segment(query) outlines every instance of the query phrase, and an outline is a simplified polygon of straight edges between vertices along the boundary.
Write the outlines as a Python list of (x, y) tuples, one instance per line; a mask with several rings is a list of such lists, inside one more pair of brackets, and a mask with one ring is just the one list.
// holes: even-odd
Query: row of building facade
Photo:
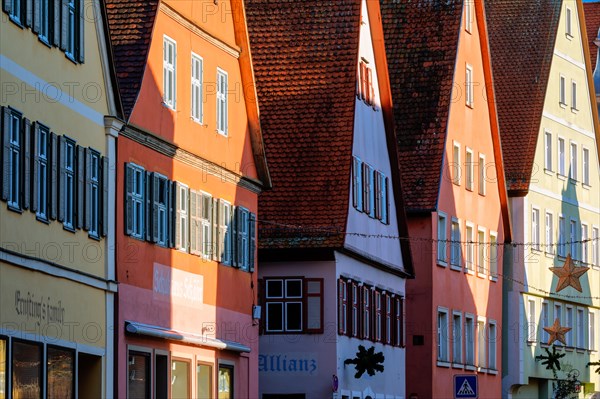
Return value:
[[(600, 130), (596, 90), (600, 74), (595, 58), (600, 41), (600, 4), (560, 0), (495, 2), (480, 0), (421, 1), (167, 0), (4, 0), (0, 36), (1, 133), (0, 280), (0, 398), (280, 398), (397, 399), (469, 397), (552, 398), (555, 378), (536, 358), (552, 346), (562, 354), (562, 379), (577, 373), (579, 399), (600, 396), (600, 376), (589, 363), (600, 361)], [(557, 275), (550, 270), (571, 262), (587, 269), (575, 286), (559, 289)], [(554, 321), (568, 329), (564, 344), (548, 342)], [(360, 375), (348, 359), (382, 369)], [(361, 347), (383, 356), (361, 357)]]

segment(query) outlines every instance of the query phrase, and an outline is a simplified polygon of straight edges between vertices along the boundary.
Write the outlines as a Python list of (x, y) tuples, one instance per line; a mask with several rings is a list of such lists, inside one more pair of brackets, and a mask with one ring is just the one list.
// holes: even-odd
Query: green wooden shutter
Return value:
[(40, 160), (39, 159), (40, 146), (39, 139), (39, 133), (40, 129), (38, 123), (33, 123), (32, 126), (32, 155), (33, 159), (32, 163), (31, 186), (31, 205), (30, 210), (33, 212), (37, 212), (40, 205), (38, 205), (39, 185), (38, 177)]
[(21, 156), (22, 165), (21, 184), (22, 208), (26, 210), (29, 209), (31, 196), (31, 121), (25, 117), (22, 124), (21, 147), (22, 158)]

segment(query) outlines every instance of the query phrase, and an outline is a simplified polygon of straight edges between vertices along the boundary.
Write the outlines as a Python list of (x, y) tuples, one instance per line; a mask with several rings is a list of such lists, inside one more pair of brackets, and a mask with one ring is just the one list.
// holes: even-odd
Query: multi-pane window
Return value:
[(582, 168), (583, 180), (582, 178), (583, 184), (590, 186), (590, 158), (589, 151), (587, 148), (583, 148), (582, 153)]
[(571, 142), (570, 147), (570, 162), (569, 177), (574, 180), (578, 180), (578, 168), (577, 170), (578, 162), (578, 155), (577, 144)]
[(592, 230), (592, 263), (597, 266), (600, 266), (600, 233), (598, 228), (594, 227)]
[(541, 318), (542, 326), (541, 331), (542, 335), (541, 342), (546, 343), (548, 342), (549, 336), (548, 332), (542, 328), (547, 327), (551, 326), (550, 325), (550, 321), (549, 308), (548, 302), (543, 302), (542, 305), (542, 311)]
[(363, 196), (362, 193), (362, 164), (361, 160), (357, 157), (353, 155), (352, 174), (352, 190), (353, 206), (361, 212), (363, 208), (362, 201)]
[(63, 139), (61, 149), (62, 160), (61, 171), (61, 183), (64, 185), (61, 187), (61, 191), (62, 200), (61, 207), (64, 207), (64, 218), (63, 222), (65, 227), (70, 229), (74, 229), (75, 207), (75, 142), (69, 139)]
[(474, 182), (474, 169), (473, 154), (471, 150), (467, 148), (466, 153), (465, 165), (466, 167), (466, 188), (471, 191), (473, 190)]
[(126, 219), (126, 230), (129, 235), (139, 239), (144, 239), (145, 223), (145, 173), (144, 169), (134, 164), (129, 163), (126, 167), (126, 210), (127, 214)]
[(340, 278), (338, 281), (338, 332), (341, 334), (346, 334), (348, 330), (347, 322), (348, 310), (348, 296), (347, 283)]
[[(555, 304), (554, 307), (554, 317), (555, 321), (557, 319), (561, 325), (563, 325), (562, 312), (562, 305), (560, 304)], [(558, 341), (555, 341), (555, 345), (562, 345), (562, 342)]]
[(358, 157), (354, 156), (352, 166), (352, 195), (353, 205), (359, 212), (363, 212), (372, 218), (380, 220), (384, 224), (389, 224), (389, 179), (380, 171), (376, 170), (370, 165), (361, 161)]
[(374, 324), (375, 322), (374, 329), (375, 329), (374, 333), (374, 337), (377, 342), (380, 342), (382, 339), (382, 325), (383, 321), (382, 308), (382, 297), (381, 292), (376, 290), (374, 294)]
[(359, 334), (359, 324), (360, 326), (359, 313), (360, 301), (359, 288), (357, 284), (353, 282), (351, 285), (351, 310), (350, 314), (351, 322), (351, 329), (350, 333), (352, 337), (357, 337)]
[(572, 13), (571, 8), (567, 7), (566, 6), (565, 26), (565, 32), (567, 36), (573, 36), (572, 33)]
[(560, 104), (565, 105), (566, 105), (566, 80), (564, 76), (560, 75), (559, 82), (559, 98)]
[(23, 8), (25, 0), (8, 0), (4, 3), (8, 3), (10, 8), (9, 9), (9, 14), (11, 18), (12, 19), (16, 22), (20, 24), (24, 23), (23, 16)]
[(392, 303), (392, 298), (389, 294), (385, 294), (385, 322), (384, 320), (385, 327), (385, 343), (390, 344), (392, 343), (392, 331), (393, 327), (392, 320), (392, 310), (393, 312)]
[(572, 100), (571, 107), (573, 110), (577, 110), (577, 83), (574, 81), (571, 82), (572, 90), (571, 94), (572, 96)]
[(465, 315), (465, 350), (466, 364), (473, 366), (475, 365), (475, 331), (474, 318), (470, 315)]
[(537, 327), (536, 318), (536, 307), (535, 300), (530, 299), (528, 302), (528, 321), (527, 325), (528, 329), (528, 341), (532, 342), (536, 341), (536, 325)]
[(163, 40), (163, 101), (166, 106), (172, 109), (176, 109), (176, 42), (164, 35)]
[(576, 236), (577, 228), (577, 222), (574, 220), (570, 220), (570, 234), (569, 238), (570, 244), (570, 253), (572, 258), (574, 259), (578, 259), (577, 250)]
[(590, 310), (588, 313), (588, 349), (591, 350), (595, 350), (596, 348), (595, 342), (596, 338), (595, 313), (594, 312)]
[(565, 335), (567, 346), (573, 346), (573, 335), (574, 323), (573, 316), (574, 318), (573, 312), (573, 308), (567, 305), (565, 314), (566, 318), (565, 323), (565, 327), (570, 328), (570, 329)]
[(540, 228), (539, 209), (534, 208), (532, 211), (531, 234), (532, 249), (540, 251)]
[(38, 8), (39, 16), (39, 34), (40, 38), (47, 43), (50, 42), (51, 10), (50, 4), (50, 0), (39, 0), (39, 10)]
[(473, 226), (466, 224), (466, 241), (467, 239), (466, 248), (466, 267), (467, 271), (474, 271), (474, 245)]
[(479, 194), (481, 195), (485, 195), (486, 193), (486, 179), (485, 172), (486, 174), (485, 167), (486, 169), (485, 160), (485, 156), (481, 154), (479, 156), (479, 162), (478, 166), (479, 174)]
[(211, 195), (206, 193), (202, 193), (201, 198), (201, 252), (203, 257), (209, 259), (212, 255), (212, 247), (213, 239), (212, 235), (213, 231), (212, 225), (213, 219), (213, 199)]
[(566, 255), (566, 221), (564, 217), (563, 216), (559, 216), (559, 222), (558, 243), (558, 255), (561, 256), (565, 257)]
[(365, 339), (371, 339), (371, 301), (370, 288), (365, 286), (361, 287), (362, 295), (362, 337)]
[(584, 310), (582, 309), (577, 309), (577, 338), (576, 347), (579, 348), (585, 348), (585, 342), (584, 344), (585, 334), (585, 317)]
[(87, 150), (87, 174), (86, 178), (87, 186), (87, 190), (86, 195), (88, 196), (87, 209), (89, 229), (89, 234), (95, 237), (99, 237), (100, 219), (100, 170), (100, 154), (94, 151)]
[(460, 185), (461, 181), (461, 174), (460, 151), (460, 145), (456, 143), (454, 143), (453, 147), (452, 166), (451, 171), (452, 169), (452, 180), (454, 184)]
[[(22, 146), (21, 132), (22, 126), (22, 119), (20, 114), (5, 107), (4, 112), (4, 128), (9, 130), (4, 132), (4, 167), (8, 174), (3, 175), (8, 182), (8, 204), (10, 208), (17, 209), (21, 209), (21, 181), (22, 173), (21, 168)], [(7, 183), (3, 183), (5, 187)]]
[(545, 233), (546, 253), (554, 253), (554, 236), (553, 215), (551, 212), (546, 212), (545, 217)]
[(447, 219), (445, 215), (441, 213), (438, 214), (437, 235), (437, 258), (438, 262), (446, 263), (447, 259)]
[[(75, 58), (76, 29), (77, 20), (75, 4), (75, 0), (68, 0), (67, 7), (67, 14), (66, 18), (67, 26), (66, 30), (67, 34), (66, 45), (66, 54), (72, 58)], [(63, 15), (63, 23), (66, 21)]]
[(488, 368), (492, 370), (497, 370), (497, 328), (496, 323), (490, 322), (488, 326), (488, 339), (489, 345), (488, 364)]
[(437, 360), (440, 361), (445, 362), (449, 361), (448, 346), (448, 312), (445, 310), (438, 310), (437, 321), (437, 354), (438, 352)]
[(474, 97), (473, 99), (474, 94), (473, 87), (473, 68), (469, 65), (467, 65), (466, 68), (465, 83), (466, 105), (470, 107), (472, 107), (474, 102)]
[(238, 252), (238, 256), (239, 266), (244, 270), (248, 270), (249, 264), (249, 248), (248, 244), (249, 234), (249, 214), (248, 210), (238, 207), (239, 216), (237, 229), (238, 231), (238, 236), (237, 240), (239, 248)]
[(586, 264), (589, 262), (588, 245), (588, 225), (584, 224), (581, 224), (581, 261)]
[(386, 224), (389, 222), (388, 217), (388, 178), (384, 174), (379, 171), (375, 171), (375, 214), (375, 218)]
[(404, 346), (404, 340), (403, 305), (404, 304), (403, 299), (399, 297), (394, 297), (394, 340), (393, 344), (396, 346)]
[(461, 257), (461, 240), (460, 225), (458, 220), (454, 219), (453, 218), (451, 228), (451, 255), (450, 262), (452, 266), (456, 266), (460, 267), (462, 262)]
[(477, 325), (478, 347), (478, 367), (482, 368), (486, 368), (486, 351), (487, 341), (485, 325), (485, 320), (478, 320)]
[(359, 68), (359, 78), (358, 97), (362, 100), (368, 105), (372, 106), (374, 103), (374, 93), (373, 82), (372, 69), (369, 67), (367, 62), (364, 59), (360, 61)]
[(473, 18), (472, 11), (473, 2), (472, 0), (468, 0), (464, 2), (465, 14), (465, 29), (467, 32), (471, 32), (472, 28), (472, 22)]
[(481, 230), (478, 230), (478, 238), (477, 242), (478, 250), (478, 274), (486, 274), (486, 250), (485, 235), (485, 231)]
[(549, 132), (545, 132), (545, 169), (551, 171), (552, 169), (552, 134)]
[(189, 188), (183, 184), (176, 182), (174, 183), (175, 196), (175, 248), (185, 251), (188, 251), (189, 233), (189, 224), (190, 220), (189, 215)]
[(497, 236), (494, 232), (494, 234), (490, 233), (490, 249), (489, 247), (490, 255), (490, 274), (492, 278), (496, 278), (498, 274), (498, 265), (499, 261), (498, 256), (499, 256)]
[(49, 156), (48, 152), (49, 144), (49, 138), (50, 134), (48, 128), (47, 128), (36, 123), (36, 134), (34, 140), (34, 167), (37, 190), (36, 191), (37, 208), (36, 215), (43, 220), (48, 220), (48, 197), (49, 177), (48, 168)]
[(322, 331), (322, 315), (323, 279), (310, 279), (298, 277), (299, 278), (270, 278), (265, 280), (265, 302), (266, 314), (265, 331), (271, 333), (301, 332), (308, 333)]
[(566, 167), (565, 148), (565, 140), (562, 138), (558, 138), (558, 173), (563, 176), (566, 176)]
[(203, 59), (199, 56), (192, 53), (191, 62), (191, 116), (194, 121), (202, 123), (203, 119), (203, 88), (202, 84), (203, 74)]
[(218, 399), (234, 399), (234, 367), (232, 366), (219, 365), (218, 376)]
[(224, 264), (229, 265), (231, 264), (233, 243), (232, 237), (233, 229), (231, 225), (233, 221), (233, 217), (232, 206), (228, 203), (222, 201), (221, 203), (222, 209), (221, 213), (222, 227), (222, 236), (223, 244), (221, 262)]
[(373, 182), (373, 174), (374, 170), (368, 163), (362, 163), (362, 190), (363, 188), (362, 197), (362, 204), (363, 206), (362, 211), (367, 214), (370, 215), (372, 211), (373, 204), (372, 200)]
[(219, 134), (228, 135), (228, 76), (226, 72), (218, 68), (217, 73), (217, 130)]
[(453, 313), (453, 321), (452, 326), (453, 330), (452, 343), (453, 348), (452, 350), (453, 354), (452, 363), (462, 363), (462, 317), (461, 313)]
[(153, 227), (154, 241), (160, 245), (164, 246), (168, 246), (169, 242), (168, 216), (169, 210), (169, 182), (166, 177), (157, 173), (153, 173)]

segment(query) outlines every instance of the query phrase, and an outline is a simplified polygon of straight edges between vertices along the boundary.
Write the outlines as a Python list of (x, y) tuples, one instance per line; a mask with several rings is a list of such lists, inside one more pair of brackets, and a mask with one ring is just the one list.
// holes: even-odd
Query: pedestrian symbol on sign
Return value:
[(478, 397), (477, 390), (477, 375), (454, 375), (454, 396), (456, 399), (469, 398), (474, 399)]

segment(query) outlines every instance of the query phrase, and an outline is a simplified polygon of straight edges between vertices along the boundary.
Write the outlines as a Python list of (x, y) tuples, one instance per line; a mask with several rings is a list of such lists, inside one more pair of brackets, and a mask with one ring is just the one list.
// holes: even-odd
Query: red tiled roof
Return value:
[(500, 131), (507, 186), (510, 195), (522, 195), (528, 191), (542, 115), (559, 18), (562, 0), (498, 0), (486, 2), (486, 11)]
[(404, 0), (380, 0), (393, 101), (403, 191), (407, 211), (428, 210), (436, 208), (439, 188), (449, 109), (451, 98), (463, 0), (438, 1), (420, 0), (408, 2)]
[(139, 93), (144, 73), (151, 40), (153, 27), (159, 4), (159, 0), (134, 1), (130, 0), (105, 0), (109, 32), (117, 79), (125, 120), (129, 119)]
[(598, 47), (594, 44), (594, 40), (596, 39), (600, 25), (600, 2), (592, 2), (590, 3), (583, 3), (584, 9), (584, 14), (586, 25), (587, 33), (587, 37), (589, 45), (590, 53), (590, 58), (592, 70), (595, 68), (597, 57)]
[(360, 20), (360, 1), (320, 0), (246, 0), (247, 18), (261, 114), (261, 124), (273, 187), (259, 197), (259, 213), (263, 219), (287, 225), (316, 227), (310, 231), (303, 228), (283, 228), (278, 225), (264, 225), (259, 232), (260, 248), (333, 248), (343, 246), (346, 223), (348, 209), (354, 120), (355, 92)]

